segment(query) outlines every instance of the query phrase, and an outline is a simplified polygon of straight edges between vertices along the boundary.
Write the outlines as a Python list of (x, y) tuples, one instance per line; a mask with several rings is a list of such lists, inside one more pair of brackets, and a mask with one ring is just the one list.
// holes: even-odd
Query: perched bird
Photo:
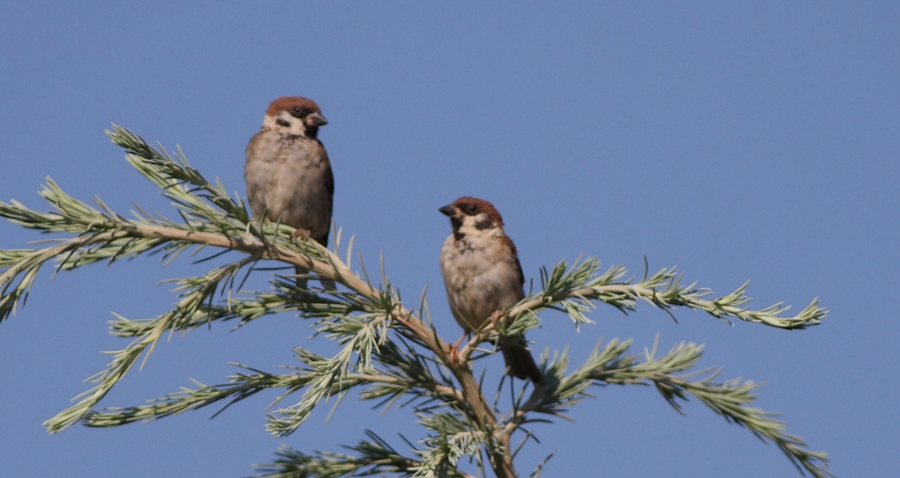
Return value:
[[(306, 235), (321, 244), (327, 246), (333, 206), (334, 179), (327, 152), (317, 137), (319, 127), (328, 123), (314, 101), (301, 97), (282, 97), (273, 101), (266, 112), (261, 130), (252, 137), (247, 147), (244, 172), (249, 203), (255, 217), (261, 217), (297, 228), (299, 235)], [(334, 282), (323, 280), (322, 285), (327, 289), (334, 289)], [(306, 289), (306, 280), (298, 277), (296, 285)], [(297, 275), (307, 274), (307, 270), (298, 266), (296, 270)]]
[[(438, 210), (450, 218), (453, 232), (444, 242), (441, 253), (441, 266), (450, 307), (455, 319), (467, 334), (480, 328), (482, 324), (524, 297), (524, 277), (515, 245), (505, 233), (503, 220), (494, 206), (485, 200), (469, 197), (461, 197), (449, 205), (442, 207)], [(507, 374), (522, 379), (529, 379), (536, 384), (542, 382), (542, 374), (526, 345), (524, 336), (505, 338), (498, 344), (506, 362)]]

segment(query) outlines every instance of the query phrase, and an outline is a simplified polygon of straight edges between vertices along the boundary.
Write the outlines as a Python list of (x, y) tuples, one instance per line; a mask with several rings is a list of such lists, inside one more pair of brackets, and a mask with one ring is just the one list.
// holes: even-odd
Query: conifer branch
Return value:
[[(414, 477), (422, 468), (422, 464), (418, 461), (401, 455), (385, 441), (370, 431), (365, 431), (370, 440), (361, 440), (357, 446), (347, 447), (350, 451), (356, 452), (357, 456), (327, 452), (316, 452), (311, 456), (285, 446), (277, 452), (278, 459), (274, 463), (265, 465), (255, 465), (261, 473), (255, 478), (289, 478), (306, 477), (337, 478), (341, 477), (382, 475), (386, 473), (399, 473)], [(449, 468), (442, 474), (434, 476), (445, 476), (453, 478), (474, 478), (454, 468)]]
[[(175, 221), (139, 209), (127, 219), (96, 198), (92, 206), (69, 196), (50, 178), (40, 193), (53, 209), (43, 214), (14, 201), (0, 204), (0, 215), (16, 224), (57, 236), (41, 248), (0, 250), (0, 322), (16, 312), (45, 262), (53, 262), (57, 270), (72, 270), (101, 261), (114, 262), (144, 254), (159, 254), (164, 264), (175, 260), (185, 251), (213, 250), (213, 258), (225, 253), (239, 256), (198, 276), (173, 280), (177, 300), (169, 311), (147, 320), (119, 317), (110, 323), (111, 334), (132, 340), (126, 348), (113, 352), (109, 367), (88, 379), (94, 385), (76, 398), (79, 402), (44, 423), (54, 433), (79, 421), (96, 428), (161, 418), (216, 404), (227, 406), (268, 389), (281, 389), (280, 401), (299, 393), (299, 400), (269, 413), (267, 429), (276, 436), (286, 436), (301, 426), (318, 404), (332, 396), (341, 397), (358, 386), (361, 398), (389, 407), (403, 397), (413, 408), (426, 436), (409, 447), (416, 458), (403, 457), (373, 433), (350, 450), (354, 455), (320, 452), (310, 455), (284, 448), (275, 463), (259, 467), (265, 476), (341, 476), (394, 473), (416, 476), (466, 476), (457, 466), (464, 458), (500, 477), (516, 477), (510, 436), (527, 424), (564, 416), (567, 409), (585, 398), (590, 385), (652, 384), (676, 410), (691, 395), (724, 418), (777, 445), (799, 469), (818, 477), (829, 477), (825, 453), (809, 451), (802, 439), (785, 433), (785, 424), (751, 405), (759, 385), (751, 381), (715, 382), (717, 371), (694, 379), (698, 372), (685, 373), (701, 359), (702, 346), (678, 343), (669, 353), (656, 357), (656, 345), (642, 357), (626, 354), (632, 342), (613, 340), (595, 349), (585, 363), (567, 375), (567, 350), (543, 361), (546, 380), (526, 393), (526, 384), (508, 412), (488, 402), (472, 369), (480, 343), (518, 335), (541, 324), (539, 314), (545, 309), (563, 310), (577, 327), (593, 323), (586, 313), (602, 302), (629, 313), (643, 300), (671, 314), (679, 307), (703, 311), (723, 321), (740, 320), (785, 329), (801, 329), (821, 323), (827, 312), (814, 301), (793, 317), (781, 303), (757, 310), (747, 307), (746, 285), (713, 300), (711, 291), (693, 284), (681, 285), (682, 276), (672, 267), (633, 281), (620, 265), (599, 273), (599, 261), (592, 258), (541, 270), (541, 290), (527, 297), (476, 332), (453, 361), (450, 346), (422, 316), (428, 309), (423, 295), (418, 311), (405, 308), (382, 268), (381, 284), (373, 285), (368, 275), (354, 272), (349, 265), (353, 239), (349, 241), (344, 262), (340, 257), (340, 230), (336, 231), (333, 253), (314, 241), (294, 239), (290, 226), (252, 220), (241, 198), (229, 196), (223, 184), (206, 180), (180, 153), (173, 156), (116, 125), (108, 135), (127, 151), (127, 160), (171, 200), (181, 220)], [(282, 375), (252, 369), (229, 376), (225, 384), (208, 386), (199, 382), (141, 406), (95, 410), (104, 397), (142, 357), (146, 362), (161, 338), (222, 322), (234, 321), (236, 330), (253, 320), (288, 311), (315, 320), (315, 334), (341, 345), (331, 358), (297, 347), (294, 354), (301, 365)], [(292, 278), (275, 276), (266, 292), (243, 292), (240, 286), (261, 259), (307, 268), (313, 275), (341, 283), (347, 290), (299, 289)]]

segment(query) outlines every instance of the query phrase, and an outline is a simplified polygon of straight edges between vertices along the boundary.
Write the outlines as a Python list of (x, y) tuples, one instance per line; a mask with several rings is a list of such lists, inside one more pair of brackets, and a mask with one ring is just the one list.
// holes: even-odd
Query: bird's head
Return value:
[(454, 234), (458, 240), (467, 235), (473, 235), (477, 236), (486, 235), (497, 229), (502, 229), (504, 225), (501, 215), (490, 202), (472, 197), (459, 197), (452, 204), (439, 208), (439, 211), (450, 218)]
[(273, 101), (269, 106), (263, 124), (264, 128), (294, 136), (316, 139), (319, 127), (328, 123), (321, 113), (319, 106), (313, 101), (307, 98), (299, 97), (282, 97)]

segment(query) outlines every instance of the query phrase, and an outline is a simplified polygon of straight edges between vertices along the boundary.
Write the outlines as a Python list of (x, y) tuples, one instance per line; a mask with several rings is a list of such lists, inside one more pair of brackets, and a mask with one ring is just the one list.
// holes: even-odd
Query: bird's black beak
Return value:
[(319, 127), (328, 123), (324, 116), (318, 113), (313, 113), (307, 116), (307, 121), (309, 126)]
[(440, 212), (445, 215), (449, 217), (453, 217), (455, 215), (456, 209), (456, 208), (451, 205), (447, 205), (440, 208), (439, 209)]

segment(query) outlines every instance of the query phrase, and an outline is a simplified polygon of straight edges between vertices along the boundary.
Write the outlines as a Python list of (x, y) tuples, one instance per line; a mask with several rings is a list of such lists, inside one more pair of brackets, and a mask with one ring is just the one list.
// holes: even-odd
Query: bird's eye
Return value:
[(467, 214), (474, 214), (476, 213), (478, 209), (476, 205), (472, 204), (471, 204), (466, 207)]
[(302, 107), (298, 106), (294, 106), (291, 110), (291, 115), (298, 118), (302, 118), (307, 115), (309, 111)]

